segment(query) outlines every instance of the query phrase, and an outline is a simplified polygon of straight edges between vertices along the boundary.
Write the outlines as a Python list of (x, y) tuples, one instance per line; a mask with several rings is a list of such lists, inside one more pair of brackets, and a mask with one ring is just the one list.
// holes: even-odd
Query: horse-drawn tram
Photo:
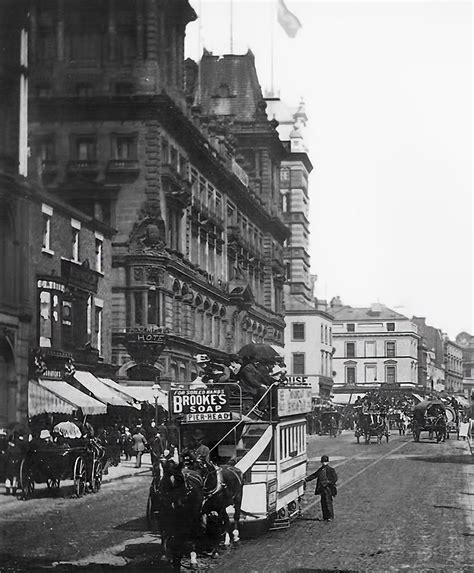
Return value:
[[(174, 438), (168, 432), (168, 444), (176, 442), (154, 466), (154, 473), (147, 506), (147, 515), (151, 527), (157, 524), (165, 552), (178, 570), (182, 556), (190, 550), (191, 564), (196, 563), (196, 552), (201, 549), (215, 553), (223, 539), (225, 546), (240, 540), (240, 532), (247, 538), (271, 528), (288, 527), (291, 521), (299, 515), (307, 464), (306, 441), (306, 413), (311, 410), (311, 388), (285, 385), (279, 381), (269, 385), (259, 398), (250, 400), (242, 396), (242, 387), (236, 383), (214, 383), (195, 388), (169, 390), (169, 412)], [(264, 411), (257, 408), (265, 403)]]
[[(246, 525), (259, 523), (274, 528), (287, 527), (291, 520), (299, 515), (301, 498), (304, 492), (304, 481), (307, 463), (306, 438), (306, 413), (311, 411), (311, 388), (298, 386), (276, 386), (268, 389), (268, 419), (255, 417), (253, 407), (244, 402), (238, 384), (214, 384), (204, 388), (181, 390), (171, 390), (169, 394), (169, 413), (177, 424), (179, 439), (178, 450), (183, 455), (198, 442), (205, 443), (209, 449), (209, 461), (217, 467), (234, 467), (242, 473), (243, 481), (240, 522), (244, 530)], [(228, 511), (233, 515), (235, 510), (230, 506)]]

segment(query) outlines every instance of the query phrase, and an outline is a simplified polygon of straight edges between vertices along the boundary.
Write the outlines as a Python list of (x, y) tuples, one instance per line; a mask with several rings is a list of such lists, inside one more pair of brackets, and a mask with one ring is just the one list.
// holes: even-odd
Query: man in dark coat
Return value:
[(315, 472), (306, 477), (305, 482), (311, 481), (317, 479), (315, 495), (321, 495), (321, 506), (324, 521), (332, 521), (334, 518), (333, 503), (333, 498), (336, 494), (336, 490), (335, 485), (338, 478), (335, 469), (329, 466), (329, 459), (327, 455), (323, 455), (321, 458), (321, 467)]
[(258, 407), (259, 411), (264, 412), (268, 407), (269, 400), (267, 395), (262, 399), (272, 381), (267, 370), (266, 374), (261, 364), (255, 361), (250, 361), (243, 365), (239, 372), (239, 379), (243, 392), (250, 394), (253, 398), (255, 404), (259, 403)]

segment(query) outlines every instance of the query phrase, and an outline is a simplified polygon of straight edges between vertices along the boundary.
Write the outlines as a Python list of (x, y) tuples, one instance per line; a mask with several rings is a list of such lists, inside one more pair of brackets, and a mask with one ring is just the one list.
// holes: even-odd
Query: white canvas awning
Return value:
[(129, 407), (132, 405), (123, 398), (120, 394), (110, 387), (105, 384), (98, 378), (91, 373), (86, 371), (76, 371), (74, 377), (78, 382), (94, 395), (95, 398), (106, 404), (109, 404), (115, 406), (120, 406)]
[(40, 379), (39, 382), (40, 386), (48, 390), (57, 397), (75, 407), (74, 410), (81, 409), (84, 414), (91, 415), (102, 414), (107, 412), (107, 406), (103, 403), (89, 396), (62, 380), (52, 380)]
[[(128, 386), (124, 386), (124, 391), (135, 399), (139, 402), (147, 402), (152, 405), (156, 404), (155, 403), (155, 398), (153, 394), (153, 390), (151, 385), (146, 386), (136, 385), (130, 386), (126, 385)], [(158, 396), (158, 405), (161, 405), (164, 409), (168, 410), (168, 394), (164, 390), (160, 390)]]
[(73, 414), (74, 411), (77, 410), (77, 406), (66, 400), (42, 386), (35, 380), (30, 380), (28, 384), (28, 416), (33, 416), (45, 413), (60, 413)]

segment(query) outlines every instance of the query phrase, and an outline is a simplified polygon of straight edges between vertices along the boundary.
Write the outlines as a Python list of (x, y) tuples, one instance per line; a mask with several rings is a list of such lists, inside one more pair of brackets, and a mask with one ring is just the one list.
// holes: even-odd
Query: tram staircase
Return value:
[(241, 436), (237, 446), (235, 466), (243, 472), (244, 476), (252, 467), (264, 451), (270, 442), (273, 434), (271, 423), (257, 422), (254, 423), (246, 423), (243, 428)]

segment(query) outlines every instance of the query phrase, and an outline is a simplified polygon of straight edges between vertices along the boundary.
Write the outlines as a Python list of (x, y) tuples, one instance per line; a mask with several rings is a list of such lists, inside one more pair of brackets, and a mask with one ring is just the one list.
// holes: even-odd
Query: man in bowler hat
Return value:
[(338, 478), (335, 469), (329, 466), (329, 459), (327, 455), (323, 455), (321, 458), (321, 467), (313, 473), (305, 478), (305, 482), (311, 481), (317, 479), (315, 495), (321, 495), (321, 505), (323, 517), (323, 520), (328, 522), (333, 521), (334, 517), (333, 502), (333, 498), (337, 492), (335, 485)]

